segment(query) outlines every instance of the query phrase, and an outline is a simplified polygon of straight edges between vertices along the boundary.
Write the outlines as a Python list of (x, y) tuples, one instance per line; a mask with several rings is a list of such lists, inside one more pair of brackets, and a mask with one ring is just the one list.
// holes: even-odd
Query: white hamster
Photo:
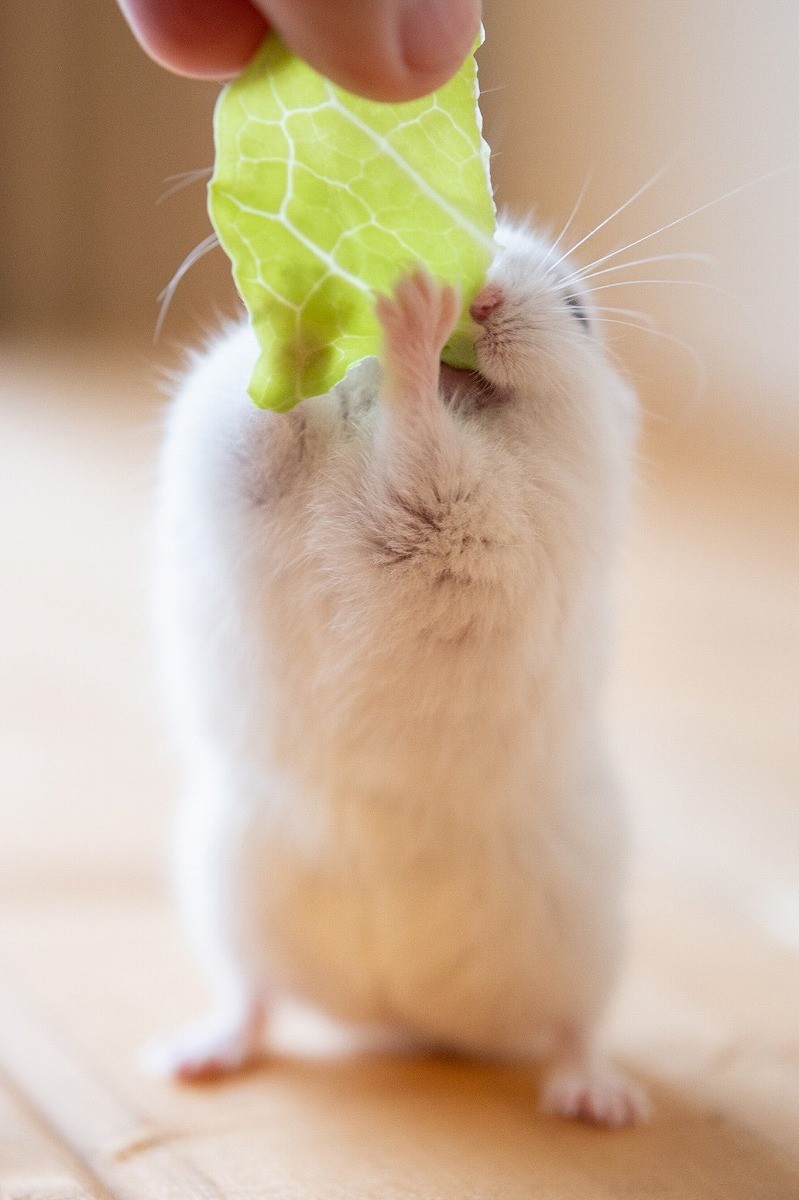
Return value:
[(215, 1014), (155, 1049), (150, 1061), (180, 1080), (237, 1068), (255, 1055), (274, 1004), (293, 996), (347, 1022), (398, 1031), (419, 1044), (499, 1056), (546, 1056), (542, 1103), (548, 1111), (615, 1126), (644, 1118), (647, 1105), (641, 1090), (609, 1067), (597, 1048), (596, 1029), (616, 977), (622, 946), (623, 820), (601, 733), (600, 702), (609, 636), (609, 578), (623, 522), (637, 418), (635, 402), (592, 327), (589, 296), (575, 291), (545, 240), (525, 228), (502, 224), (487, 283), (473, 304), (479, 374), (440, 368), (440, 352), (457, 318), (458, 299), (419, 268), (377, 303), (384, 343), (381, 360), (363, 360), (330, 392), (283, 415), (257, 410), (245, 392), (258, 347), (246, 324), (232, 329), (193, 365), (169, 413), (160, 491), (158, 614), (169, 702), (188, 778), (177, 840), (177, 885), (189, 930), (219, 996)]

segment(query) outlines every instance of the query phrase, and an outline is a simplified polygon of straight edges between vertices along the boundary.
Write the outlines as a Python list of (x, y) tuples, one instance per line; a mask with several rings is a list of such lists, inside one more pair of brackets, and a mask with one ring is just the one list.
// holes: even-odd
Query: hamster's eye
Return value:
[(573, 310), (577, 318), (583, 326), (586, 332), (590, 332), (590, 326), (587, 314), (583, 306), (575, 295), (570, 294), (565, 296), (565, 301)]

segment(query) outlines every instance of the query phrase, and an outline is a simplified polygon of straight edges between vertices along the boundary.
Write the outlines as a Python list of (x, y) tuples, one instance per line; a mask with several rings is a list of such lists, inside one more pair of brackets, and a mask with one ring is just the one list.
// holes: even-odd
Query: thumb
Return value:
[(468, 54), (478, 30), (481, 11), (480, 0), (338, 0), (334, 5), (328, 0), (252, 0), (293, 51), (321, 73), (348, 90), (375, 100), (398, 102), (417, 98), (438, 88), (456, 72)]

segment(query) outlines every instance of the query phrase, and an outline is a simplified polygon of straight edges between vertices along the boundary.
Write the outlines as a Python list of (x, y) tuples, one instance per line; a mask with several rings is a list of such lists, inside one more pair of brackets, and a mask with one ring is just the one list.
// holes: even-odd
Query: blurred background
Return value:
[[(799, 374), (799, 0), (485, 0), (487, 41), (480, 55), (483, 107), (498, 203), (560, 231), (586, 189), (563, 246), (579, 241), (665, 167), (652, 186), (577, 251), (584, 264), (650, 234), (733, 190), (732, 195), (624, 253), (612, 263), (664, 255), (705, 255), (644, 263), (597, 278), (597, 302), (609, 306), (604, 331), (641, 394), (646, 416), (635, 511), (623, 573), (619, 649), (610, 699), (611, 728), (632, 797), (641, 940), (660, 970), (671, 960), (671, 1009), (647, 1004), (664, 1046), (676, 1004), (700, 1061), (708, 1030), (688, 1018), (697, 1006), (715, 1029), (741, 1034), (757, 1009), (758, 1038), (770, 1024), (762, 995), (751, 1004), (751, 970), (734, 958), (745, 934), (785, 953), (795, 980), (799, 951)], [(144, 58), (111, 0), (0, 5), (0, 532), (4, 580), (0, 606), (0, 952), (34, 964), (29, 987), (42, 992), (45, 973), (35, 962), (65, 936), (53, 913), (77, 913), (68, 941), (95, 961), (93, 913), (103, 907), (108, 961), (121, 928), (148, 953), (136, 905), (162, 905), (162, 857), (177, 786), (155, 696), (147, 630), (149, 513), (162, 400), (157, 378), (236, 305), (226, 259), (218, 248), (201, 259), (181, 283), (154, 344), (159, 293), (208, 230), (203, 175), (161, 200), (186, 174), (212, 165), (211, 117), (218, 86), (173, 78)], [(796, 1085), (770, 1054), (768, 1083), (719, 1083), (719, 1095), (750, 1121), (755, 1090), (771, 1115), (799, 1109)], [(689, 929), (692, 914), (720, 909), (732, 920), (732, 937), (711, 926), (704, 942), (664, 944), (665, 928)], [(195, 1009), (190, 993), (166, 1012), (142, 1016), (140, 1035)], [(709, 996), (706, 967), (711, 944), (733, 992)], [(774, 1039), (790, 1036), (774, 1015)]]
[[(662, 331), (687, 340), (706, 365), (708, 384), (699, 415), (740, 421), (747, 431), (799, 442), (799, 353), (796, 320), (796, 282), (799, 275), (799, 5), (793, 0), (552, 0), (486, 0), (487, 38), (480, 60), (487, 133), (495, 153), (493, 168), (498, 201), (516, 212), (529, 212), (559, 231), (587, 180), (586, 194), (570, 231), (571, 242), (586, 233), (668, 163), (663, 178), (581, 251), (582, 262), (623, 245), (770, 171), (784, 171), (647, 242), (627, 258), (688, 251), (714, 255), (718, 265), (663, 263), (603, 280), (608, 284), (636, 276), (698, 279), (717, 287), (650, 285), (606, 291), (602, 302), (652, 314)], [(210, 232), (204, 208), (204, 178), (158, 203), (180, 174), (212, 165), (211, 117), (217, 86), (173, 78), (144, 58), (111, 0), (40, 0), (33, 22), (25, 5), (4, 5), (0, 20), (1, 135), (6, 152), (0, 182), (0, 319), (5, 330), (150, 339), (155, 325), (158, 295), (188, 252)], [(165, 343), (191, 337), (235, 304), (225, 257), (218, 249), (186, 275), (165, 325)], [(682, 413), (698, 386), (689, 351), (615, 327), (643, 371), (647, 400)]]

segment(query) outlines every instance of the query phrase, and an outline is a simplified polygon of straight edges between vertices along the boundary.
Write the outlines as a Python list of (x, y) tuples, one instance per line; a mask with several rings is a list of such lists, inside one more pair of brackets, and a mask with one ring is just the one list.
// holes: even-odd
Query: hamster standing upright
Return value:
[(442, 368), (439, 355), (458, 318), (458, 297), (418, 269), (378, 302), (383, 357), (361, 361), (330, 393), (280, 415), (255, 409), (245, 391), (258, 348), (249, 326), (235, 327), (195, 362), (169, 413), (160, 491), (158, 611), (168, 696), (188, 779), (177, 839), (177, 884), (188, 928), (219, 996), (215, 1014), (159, 1047), (153, 1058), (164, 1072), (185, 1080), (238, 1067), (256, 1054), (269, 1014), (280, 999), (294, 997), (346, 1022), (398, 1031), (419, 1045), (499, 1056), (543, 1056), (547, 1063), (542, 1102), (548, 1111), (616, 1126), (644, 1118), (647, 1103), (641, 1090), (609, 1067), (597, 1048), (596, 1030), (617, 974), (623, 939), (620, 905), (625, 853), (617, 790), (606, 759), (599, 710), (609, 638), (609, 580), (624, 518), (636, 421), (636, 405), (592, 326), (588, 296), (576, 291), (545, 240), (525, 228), (502, 224), (486, 284), (472, 305), (479, 372)]

